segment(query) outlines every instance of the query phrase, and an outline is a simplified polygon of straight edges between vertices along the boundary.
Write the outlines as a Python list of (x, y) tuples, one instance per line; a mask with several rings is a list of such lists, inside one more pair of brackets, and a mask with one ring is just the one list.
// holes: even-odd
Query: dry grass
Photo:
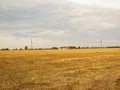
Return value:
[(81, 49), (79, 50), (51, 50), (27, 51), (0, 51), (0, 90), (120, 90), (120, 49)]

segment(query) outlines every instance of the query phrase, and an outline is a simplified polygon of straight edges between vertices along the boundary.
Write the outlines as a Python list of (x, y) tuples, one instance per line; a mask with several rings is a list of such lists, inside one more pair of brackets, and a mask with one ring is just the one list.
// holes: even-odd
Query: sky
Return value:
[(103, 41), (103, 46), (116, 46), (120, 45), (120, 0), (0, 0), (0, 48), (24, 48), (24, 46), (28, 46), (30, 49), (30, 41), (32, 37), (33, 43), (33, 47), (36, 48), (54, 47), (55, 46), (59, 47), (62, 46), (100, 46), (100, 39), (104, 40)]
[(120, 0), (72, 0), (70, 1), (76, 2), (82, 4), (93, 5), (105, 7), (118, 8), (120, 8)]

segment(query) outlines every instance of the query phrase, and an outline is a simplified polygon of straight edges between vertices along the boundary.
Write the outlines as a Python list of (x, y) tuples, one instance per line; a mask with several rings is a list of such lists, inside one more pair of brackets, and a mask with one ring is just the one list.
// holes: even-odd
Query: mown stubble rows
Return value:
[(0, 51), (0, 90), (120, 90), (120, 49), (79, 49), (77, 50), (42, 50), (12, 51)]

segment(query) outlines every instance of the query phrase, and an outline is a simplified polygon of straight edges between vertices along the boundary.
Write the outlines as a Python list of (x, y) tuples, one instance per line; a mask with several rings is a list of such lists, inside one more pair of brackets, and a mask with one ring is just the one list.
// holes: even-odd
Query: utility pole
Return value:
[(101, 49), (103, 45), (102, 44), (103, 42), (101, 37), (100, 42), (100, 47)]
[(33, 45), (32, 38), (31, 39), (31, 49), (33, 49)]

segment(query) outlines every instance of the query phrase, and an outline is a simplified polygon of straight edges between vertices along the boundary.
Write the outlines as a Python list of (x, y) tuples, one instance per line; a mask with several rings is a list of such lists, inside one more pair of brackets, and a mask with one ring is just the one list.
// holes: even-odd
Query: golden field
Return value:
[(113, 50), (112, 48), (108, 49), (104, 48), (105, 49), (86, 49), (66, 50), (26, 50), (16, 51), (0, 51), (0, 90), (120, 90), (120, 49), (114, 48)]

